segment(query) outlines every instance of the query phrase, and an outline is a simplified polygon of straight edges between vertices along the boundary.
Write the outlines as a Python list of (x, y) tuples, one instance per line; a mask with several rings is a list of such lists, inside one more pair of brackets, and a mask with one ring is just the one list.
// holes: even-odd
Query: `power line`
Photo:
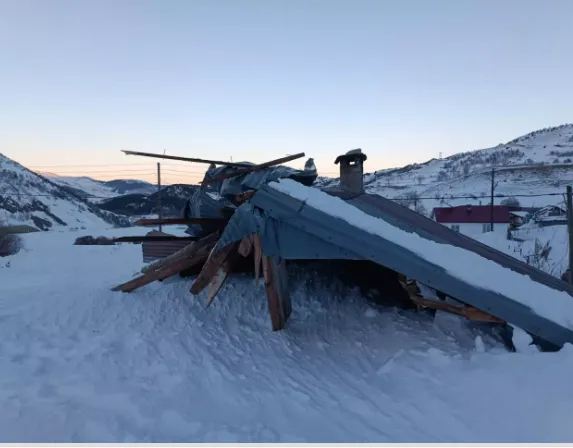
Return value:
[(82, 171), (81, 174), (76, 171), (61, 171), (58, 173), (54, 173), (50, 172), (50, 174), (75, 174), (77, 175), (68, 177), (84, 177), (89, 174), (108, 173), (115, 173), (138, 172), (142, 173), (153, 172), (150, 168), (146, 169), (133, 169), (113, 170), (109, 170), (87, 171)]
[[(553, 193), (531, 194), (509, 194), (505, 195), (503, 194), (494, 195), (495, 198), (523, 197), (533, 197), (556, 196), (562, 196), (566, 193), (561, 192), (559, 193)], [(415, 197), (415, 199), (420, 200), (429, 200), (452, 199), (475, 199), (473, 200), (485, 199), (485, 197), (479, 197), (474, 195), (468, 196), (451, 196), (443, 195), (445, 196), (423, 197)], [(414, 197), (413, 195), (412, 197), (394, 198), (395, 199), (413, 199)]]
[[(75, 165), (71, 164), (49, 165), (26, 165), (25, 167), (29, 169), (48, 168), (78, 168), (101, 167), (129, 167), (138, 166), (153, 167), (148, 163), (130, 163), (128, 164), (77, 164)], [(197, 165), (190, 165), (187, 163), (164, 163), (165, 166), (174, 166), (178, 167), (185, 166), (190, 166), (198, 168), (200, 167)]]
[[(469, 199), (478, 200), (482, 198), (474, 196), (446, 196), (442, 197), (394, 197), (388, 199), (395, 200), (410, 200), (414, 199), (419, 200), (464, 199)], [(519, 197), (534, 197), (557, 196), (563, 196), (564, 192), (555, 193), (527, 194), (523, 194), (495, 195), (494, 197), (500, 198)], [(65, 195), (41, 194), (13, 193), (0, 193), (0, 196), (23, 197), (48, 197), (65, 198)], [(97, 199), (110, 199), (122, 196), (105, 196), (87, 195), (86, 198)], [(70, 198), (77, 199), (81, 196), (68, 196)], [(184, 184), (190, 186), (198, 186), (195, 184)]]

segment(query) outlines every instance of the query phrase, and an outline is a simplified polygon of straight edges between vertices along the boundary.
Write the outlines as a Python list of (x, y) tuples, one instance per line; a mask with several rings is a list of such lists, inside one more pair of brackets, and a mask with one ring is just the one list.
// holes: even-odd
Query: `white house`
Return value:
[[(432, 219), (456, 231), (469, 236), (489, 232), (491, 231), (491, 207), (480, 205), (465, 205), (454, 207), (438, 207), (434, 208), (431, 215)], [(493, 207), (493, 220), (494, 226), (493, 231), (506, 237), (510, 222), (510, 214), (509, 209), (505, 206), (497, 205)]]
[(557, 205), (553, 205), (544, 207), (533, 214), (532, 219), (538, 226), (567, 225), (567, 214), (566, 209)]

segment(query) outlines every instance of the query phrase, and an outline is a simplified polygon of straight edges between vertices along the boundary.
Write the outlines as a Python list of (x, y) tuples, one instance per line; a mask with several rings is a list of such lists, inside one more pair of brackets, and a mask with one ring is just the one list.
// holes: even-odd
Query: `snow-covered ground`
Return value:
[[(231, 277), (211, 307), (205, 311), (203, 298), (189, 295), (190, 279), (175, 278), (146, 286), (128, 295), (109, 290), (141, 269), (140, 245), (96, 246), (72, 246), (74, 239), (86, 233), (61, 231), (25, 235), (25, 249), (13, 257), (0, 259), (0, 440), (4, 442), (384, 442), (572, 442), (573, 433), (569, 417), (573, 411), (573, 390), (569, 374), (573, 367), (573, 351), (569, 345), (556, 354), (529, 352), (511, 354), (480, 330), (446, 320), (433, 321), (424, 314), (376, 308), (355, 293), (331, 286), (299, 281), (293, 285), (293, 314), (286, 331), (271, 333), (263, 286), (244, 276)], [(109, 236), (145, 233), (147, 229), (124, 229), (89, 233)]]
[(560, 277), (568, 267), (568, 258), (569, 250), (567, 226), (563, 225), (544, 227), (540, 227), (533, 224), (526, 225), (521, 229), (513, 232), (514, 237), (521, 241), (508, 240), (503, 236), (492, 233), (487, 233), (475, 236), (475, 239), (494, 248), (510, 255), (556, 277)]

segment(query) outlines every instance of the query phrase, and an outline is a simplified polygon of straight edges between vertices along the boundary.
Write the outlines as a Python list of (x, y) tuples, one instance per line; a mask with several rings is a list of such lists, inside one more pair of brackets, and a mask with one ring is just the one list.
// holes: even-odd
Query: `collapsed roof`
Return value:
[(304, 186), (290, 179), (281, 179), (261, 186), (249, 202), (240, 206), (227, 224), (214, 252), (253, 233), (259, 235), (265, 255), (289, 259), (365, 259), (387, 267), (503, 320), (560, 347), (567, 342), (573, 343), (573, 288), (561, 280), (532, 267), (514, 258), (444, 226), (386, 198), (358, 191), (348, 192), (341, 189), (326, 191)]
[[(471, 307), (475, 310), (522, 329), (557, 347), (573, 341), (573, 287), (563, 281), (440, 224), (384, 197), (365, 193), (363, 187), (363, 162), (367, 157), (359, 150), (354, 150), (339, 158), (341, 177), (338, 187), (322, 190), (304, 185), (294, 173), (280, 168), (264, 169), (238, 176), (236, 167), (219, 169), (224, 173), (207, 172), (211, 179), (225, 177), (228, 170), (235, 170), (232, 181), (201, 189), (201, 196), (196, 196), (192, 221), (201, 223), (197, 241), (145, 269), (145, 274), (113, 289), (128, 292), (152, 281), (164, 279), (192, 266), (202, 265), (191, 290), (195, 295), (211, 284), (208, 303), (212, 301), (229, 271), (235, 255), (254, 254), (256, 277), (262, 264), (273, 329), (283, 328), (291, 310), (284, 260), (333, 260), (367, 260), (385, 267), (432, 288)], [(226, 206), (231, 212), (223, 220), (221, 215)]]

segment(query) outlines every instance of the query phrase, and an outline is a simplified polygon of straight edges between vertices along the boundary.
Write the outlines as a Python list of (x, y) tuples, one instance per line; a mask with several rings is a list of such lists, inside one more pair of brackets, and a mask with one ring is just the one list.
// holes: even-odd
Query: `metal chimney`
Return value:
[(340, 163), (340, 188), (346, 191), (354, 193), (364, 193), (363, 182), (363, 163), (367, 158), (366, 154), (362, 153), (361, 149), (350, 150), (346, 154), (338, 156), (335, 161), (335, 164)]

